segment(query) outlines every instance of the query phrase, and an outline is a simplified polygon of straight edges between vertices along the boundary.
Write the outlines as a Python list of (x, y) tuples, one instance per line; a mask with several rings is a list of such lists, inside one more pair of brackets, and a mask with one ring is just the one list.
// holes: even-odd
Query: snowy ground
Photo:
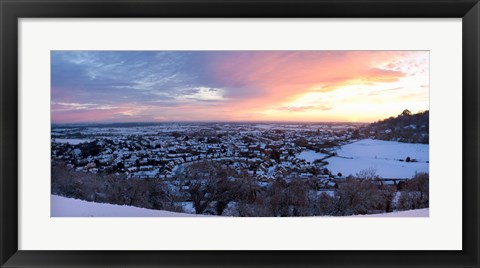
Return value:
[[(101, 203), (97, 203), (74, 199), (53, 195), (51, 195), (51, 217), (195, 217), (210, 216), (208, 215), (200, 215), (184, 213), (180, 213), (158, 210), (154, 210), (129, 206), (124, 206)], [(362, 215), (357, 215), (352, 217), (429, 217), (429, 208), (423, 209), (397, 212), (380, 214)]]
[(429, 208), (424, 208), (426, 209), (409, 210), (405, 211), (400, 211), (396, 212), (379, 214), (361, 215), (356, 215), (352, 217), (429, 217)]
[[(353, 175), (362, 169), (375, 168), (378, 175), (384, 178), (410, 178), (414, 176), (416, 172), (429, 172), (429, 145), (427, 144), (416, 144), (377, 140), (365, 139), (341, 147), (337, 152), (337, 156), (326, 159), (329, 163), (328, 167), (335, 175), (339, 172), (346, 176)], [(404, 160), (408, 157), (419, 162), (407, 162)]]
[(307, 162), (313, 163), (315, 159), (321, 159), (327, 157), (328, 155), (322, 153), (318, 153), (314, 151), (310, 150), (305, 150), (307, 151), (303, 151), (295, 156), (299, 159), (303, 159)]
[(71, 145), (76, 145), (82, 143), (90, 142), (90, 140), (86, 139), (68, 139), (60, 138), (56, 138), (53, 140), (57, 143), (67, 143)]
[(91, 202), (63, 197), (54, 195), (51, 195), (51, 217), (186, 217), (207, 216), (205, 215), (201, 215), (180, 213), (158, 210), (154, 210), (129, 206), (125, 206)]

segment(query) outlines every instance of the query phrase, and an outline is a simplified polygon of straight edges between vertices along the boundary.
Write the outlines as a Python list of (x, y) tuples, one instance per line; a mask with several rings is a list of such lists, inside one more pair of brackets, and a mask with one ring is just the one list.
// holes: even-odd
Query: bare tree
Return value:
[(414, 177), (410, 180), (406, 182), (402, 190), (397, 206), (399, 210), (419, 209), (429, 207), (429, 173), (416, 173)]
[(186, 167), (186, 171), (187, 189), (185, 190), (193, 204), (196, 214), (203, 214), (209, 206), (215, 201), (215, 211), (217, 215), (221, 215), (230, 202), (237, 197), (237, 190), (235, 186), (235, 181), (232, 176), (232, 170), (222, 166), (218, 163), (210, 161), (204, 161), (200, 162), (194, 163)]
[(373, 167), (369, 167), (369, 168), (361, 170), (355, 174), (355, 177), (360, 180), (372, 180), (379, 179), (379, 177), (377, 173), (377, 169)]
[(335, 214), (340, 215), (367, 214), (371, 211), (382, 209), (385, 205), (384, 200), (376, 184), (371, 180), (363, 180), (363, 181), (350, 178), (347, 181), (341, 184), (336, 192), (336, 203), (335, 207), (336, 211)]

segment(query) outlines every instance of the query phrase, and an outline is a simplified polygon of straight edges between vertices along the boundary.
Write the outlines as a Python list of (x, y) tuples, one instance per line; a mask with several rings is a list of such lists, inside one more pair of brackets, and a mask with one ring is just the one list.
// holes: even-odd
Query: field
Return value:
[[(354, 175), (358, 172), (365, 169), (371, 168), (375, 169), (378, 175), (382, 178), (412, 178), (416, 173), (423, 172), (429, 173), (429, 144), (415, 144), (403, 143), (392, 141), (384, 141), (380, 140), (364, 139), (341, 147), (336, 152), (337, 156), (332, 157), (327, 160), (329, 164), (327, 166), (332, 172), (336, 174), (340, 171), (344, 176)], [(410, 161), (405, 160), (409, 157)]]

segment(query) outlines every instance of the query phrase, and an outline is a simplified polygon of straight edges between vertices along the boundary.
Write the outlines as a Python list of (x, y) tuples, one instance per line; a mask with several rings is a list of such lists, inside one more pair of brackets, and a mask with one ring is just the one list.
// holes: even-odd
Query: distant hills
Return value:
[(362, 136), (364, 136), (381, 140), (397, 141), (401, 142), (429, 144), (429, 110), (413, 114), (409, 110), (405, 110), (396, 117), (393, 117), (375, 122), (361, 129)]

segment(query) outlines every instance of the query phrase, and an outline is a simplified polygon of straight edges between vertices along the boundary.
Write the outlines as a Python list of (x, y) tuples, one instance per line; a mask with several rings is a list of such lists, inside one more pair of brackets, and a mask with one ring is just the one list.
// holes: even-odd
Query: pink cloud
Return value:
[(228, 54), (221, 57), (213, 58), (209, 69), (226, 87), (236, 89), (229, 91), (226, 97), (232, 96), (233, 102), (228, 104), (238, 108), (249, 109), (253, 108), (274, 106), (290, 100), (311, 90), (322, 91), (331, 91), (345, 85), (358, 84), (387, 83), (397, 81), (407, 75), (403, 71), (386, 68), (395, 64), (401, 58), (409, 56), (409, 52), (397, 51), (282, 51), (276, 52), (249, 52), (241, 54)]

